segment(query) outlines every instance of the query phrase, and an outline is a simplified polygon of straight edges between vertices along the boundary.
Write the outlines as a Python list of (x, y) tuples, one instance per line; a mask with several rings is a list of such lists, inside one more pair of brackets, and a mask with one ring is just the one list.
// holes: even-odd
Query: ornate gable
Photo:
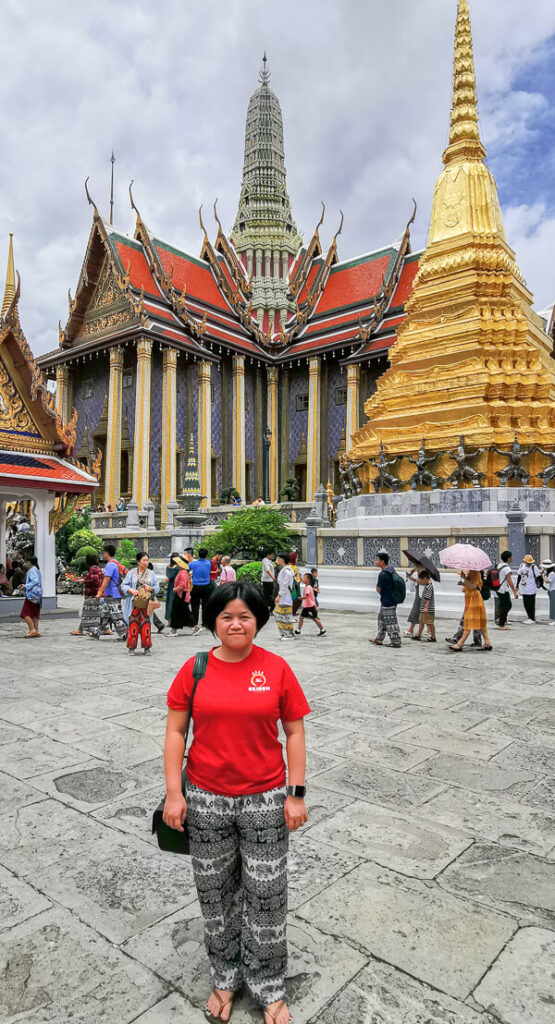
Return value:
[(32, 416), (22, 395), (16, 385), (0, 354), (0, 448), (31, 447), (35, 450), (47, 451), (53, 447), (44, 441), (39, 429)]

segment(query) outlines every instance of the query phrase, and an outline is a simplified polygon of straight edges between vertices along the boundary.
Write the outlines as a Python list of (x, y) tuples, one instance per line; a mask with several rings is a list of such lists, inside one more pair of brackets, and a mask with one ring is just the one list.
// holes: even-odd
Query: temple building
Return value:
[[(236, 219), (230, 238), (224, 233), (214, 204), (216, 238), (210, 241), (201, 212), (202, 243), (199, 258), (157, 237), (139, 213), (130, 188), (130, 198), (137, 220), (133, 239), (104, 219), (87, 190), (92, 209), (92, 226), (74, 298), (70, 295), (68, 320), (60, 332), (59, 349), (40, 358), (41, 367), (57, 384), (57, 409), (65, 421), (72, 406), (78, 411), (75, 455), (91, 464), (99, 449), (102, 453), (101, 481), (94, 501), (114, 508), (120, 497), (134, 501), (141, 512), (152, 499), (163, 528), (182, 487), (184, 458), (194, 437), (205, 505), (217, 504), (222, 489), (233, 485), (247, 502), (262, 494), (276, 501), (287, 478), (297, 478), (300, 500), (311, 500), (320, 482), (329, 480), (339, 491), (339, 463), (349, 437), (360, 426), (364, 405), (385, 367), (417, 268), (417, 258), (411, 251), (409, 226), (401, 226), (399, 241), (355, 259), (340, 262), (337, 245), (343, 217), (326, 253), (318, 237), (325, 209), (308, 243), (304, 245), (296, 227), (287, 190), (281, 107), (269, 84), (270, 74), (265, 57), (258, 86), (250, 99), (246, 123), (243, 174)], [(269, 443), (268, 481), (264, 480), (265, 446)]]
[[(7, 546), (7, 508), (22, 504), (29, 509), (34, 536), (33, 548), (41, 569), (43, 582), (43, 608), (56, 606), (56, 576), (55, 533), (68, 519), (78, 502), (89, 500), (98, 485), (98, 462), (90, 470), (71, 456), (75, 445), (76, 413), (68, 411), (68, 419), (64, 424), (56, 410), (53, 397), (49, 394), (46, 381), (33, 357), (20, 325), (18, 309), (19, 290), (14, 267), (11, 235), (4, 298), (0, 315), (0, 564), (6, 564)], [(0, 603), (0, 616), (18, 613), (22, 604), (22, 598), (3, 597)]]
[[(455, 69), (450, 141), (435, 194), (428, 245), (424, 255), (411, 252), (410, 220), (395, 243), (352, 260), (339, 261), (338, 243), (343, 217), (326, 253), (318, 236), (325, 208), (309, 242), (303, 243), (296, 226), (287, 189), (282, 113), (271, 83), (266, 57), (247, 111), (243, 172), (237, 214), (230, 237), (225, 234), (214, 203), (215, 241), (210, 240), (201, 209), (199, 219), (203, 236), (199, 258), (157, 237), (143, 219), (129, 190), (137, 225), (131, 239), (105, 220), (86, 189), (94, 216), (81, 272), (57, 350), (40, 358), (41, 368), (57, 381), (57, 411), (65, 422), (73, 406), (78, 412), (75, 454), (90, 464), (102, 452), (102, 477), (94, 500), (113, 509), (121, 496), (141, 512), (153, 506), (162, 529), (169, 523), (182, 486), (184, 460), (193, 438), (205, 505), (217, 504), (223, 489), (233, 486), (248, 503), (259, 494), (276, 501), (287, 478), (297, 479), (300, 500), (312, 501), (319, 484), (330, 481), (335, 493), (340, 491), (340, 464), (347, 450), (358, 463), (365, 489), (375, 477), (370, 461), (381, 450), (398, 458), (417, 451), (423, 438), (434, 453), (453, 446), (463, 433), (471, 446), (509, 448), (518, 430), (524, 443), (555, 442), (552, 340), (544, 331), (506, 241), (494, 179), (486, 166), (478, 128), (472, 44), (467, 0), (459, 0), (455, 45)], [(484, 473), (494, 483), (495, 457), (486, 454)]]

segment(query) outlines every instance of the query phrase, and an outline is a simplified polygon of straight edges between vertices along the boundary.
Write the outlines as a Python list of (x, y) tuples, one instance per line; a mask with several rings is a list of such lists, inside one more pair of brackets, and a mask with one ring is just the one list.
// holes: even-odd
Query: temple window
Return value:
[(82, 384), (82, 396), (83, 400), (92, 398), (93, 394), (93, 384), (92, 380), (84, 380)]
[(347, 387), (336, 387), (335, 389), (334, 404), (337, 406), (346, 405), (347, 401)]
[(132, 387), (133, 383), (133, 370), (124, 370), (122, 377), (122, 388), (128, 388)]
[(296, 412), (304, 411), (308, 411), (309, 401), (309, 394), (300, 394), (296, 396)]

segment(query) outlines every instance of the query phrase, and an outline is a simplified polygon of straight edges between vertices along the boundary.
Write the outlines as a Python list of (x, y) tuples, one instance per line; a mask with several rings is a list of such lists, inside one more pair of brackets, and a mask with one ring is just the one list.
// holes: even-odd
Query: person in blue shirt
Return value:
[(199, 549), (198, 557), (189, 563), (189, 570), (191, 574), (192, 581), (191, 602), (191, 611), (193, 616), (194, 624), (193, 636), (198, 635), (202, 628), (199, 624), (199, 610), (202, 605), (203, 620), (205, 605), (213, 590), (213, 585), (210, 581), (211, 561), (208, 557), (208, 550), (204, 547)]
[(123, 617), (121, 599), (121, 593), (119, 585), (120, 579), (120, 570), (119, 565), (115, 558), (115, 547), (111, 544), (106, 544), (104, 549), (103, 556), (106, 560), (104, 575), (101, 586), (97, 594), (97, 599), (101, 601), (100, 614), (98, 625), (89, 634), (91, 639), (99, 640), (101, 632), (105, 633), (108, 628), (113, 627), (117, 633), (120, 640), (125, 640), (127, 636), (127, 628)]
[(395, 596), (393, 579), (394, 567), (389, 564), (389, 555), (385, 552), (379, 552), (376, 558), (376, 565), (380, 570), (377, 582), (376, 590), (380, 598), (380, 610), (378, 616), (378, 632), (376, 638), (372, 638), (370, 642), (378, 646), (382, 645), (387, 633), (390, 637), (390, 646), (396, 648), (401, 647), (401, 639), (396, 610), (397, 602)]

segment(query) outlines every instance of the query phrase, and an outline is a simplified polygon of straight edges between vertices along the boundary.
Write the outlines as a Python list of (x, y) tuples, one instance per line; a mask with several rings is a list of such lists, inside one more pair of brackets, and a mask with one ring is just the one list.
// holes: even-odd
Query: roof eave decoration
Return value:
[[(343, 210), (339, 210), (341, 215), (339, 226), (334, 235), (324, 261), (319, 270), (304, 302), (300, 305), (297, 298), (294, 317), (293, 321), (286, 325), (287, 344), (289, 344), (306, 324), (314, 311), (327, 283), (332, 266), (338, 262), (337, 247), (337, 239), (342, 231), (344, 220)], [(322, 222), (324, 210), (320, 222)]]
[(292, 299), (299, 295), (307, 281), (313, 260), (322, 255), (322, 250), (319, 235), (319, 228), (323, 224), (325, 215), (325, 203), (321, 200), (322, 208), (322, 212), (308, 247), (294, 268), (289, 283), (289, 292)]

